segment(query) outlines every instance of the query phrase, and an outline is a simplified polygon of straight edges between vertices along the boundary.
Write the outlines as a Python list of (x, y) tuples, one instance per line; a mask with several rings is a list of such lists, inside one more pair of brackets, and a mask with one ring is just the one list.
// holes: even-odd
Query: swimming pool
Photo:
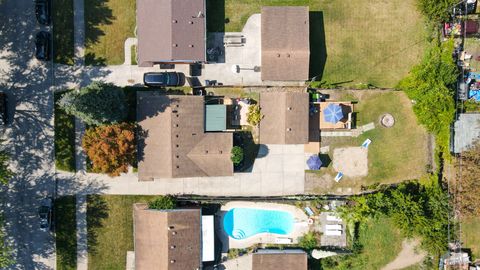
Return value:
[(244, 239), (260, 233), (271, 233), (283, 235), (289, 234), (293, 230), (294, 218), (290, 213), (283, 211), (258, 209), (254, 208), (233, 208), (226, 213), (223, 220), (223, 225), (224, 229), (229, 236), (235, 239)]

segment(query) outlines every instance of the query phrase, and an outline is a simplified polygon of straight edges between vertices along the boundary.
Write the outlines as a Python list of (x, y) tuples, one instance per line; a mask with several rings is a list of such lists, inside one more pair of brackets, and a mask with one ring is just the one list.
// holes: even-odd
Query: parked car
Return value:
[(144, 84), (147, 86), (155, 87), (176, 86), (183, 86), (185, 83), (185, 76), (183, 73), (171, 72), (149, 72), (144, 74)]
[(49, 32), (43, 31), (41, 31), (36, 34), (35, 44), (36, 46), (36, 50), (35, 55), (38, 60), (41, 60), (46, 61), (50, 60), (50, 52), (51, 36)]
[(38, 211), (40, 219), (40, 229), (45, 232), (50, 230), (51, 226), (52, 218), (52, 207), (53, 203), (51, 198), (48, 197), (43, 199), (40, 206)]
[(35, 0), (35, 10), (36, 16), (38, 23), (42, 24), (43, 25), (49, 25), (50, 23), (50, 15), (51, 17), (50, 8), (50, 0)]
[(0, 126), (2, 126), (6, 125), (8, 120), (7, 109), (7, 94), (2, 91), (0, 91)]

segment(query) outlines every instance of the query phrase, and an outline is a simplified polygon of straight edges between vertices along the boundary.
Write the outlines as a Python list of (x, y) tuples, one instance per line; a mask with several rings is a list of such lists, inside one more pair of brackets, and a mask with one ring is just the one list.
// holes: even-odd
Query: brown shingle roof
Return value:
[(309, 41), (309, 14), (308, 7), (263, 7), (261, 17), (261, 50), (262, 48), (261, 72), (262, 80), (281, 81), (299, 80), (300, 81), (308, 79), (309, 73), (310, 48)]
[(295, 253), (280, 252), (276, 253), (254, 253), (252, 259), (252, 270), (276, 270), (280, 269), (285, 270), (307, 270), (307, 254), (303, 252), (301, 253)]
[(204, 0), (183, 0), (179, 1), (169, 0), (137, 0), (137, 26), (138, 48), (138, 62), (140, 66), (151, 66), (155, 63), (161, 62), (178, 61), (205, 61), (205, 34), (205, 4)]
[(134, 204), (134, 228), (135, 270), (194, 270), (201, 268), (201, 214), (200, 209), (153, 210), (147, 209), (147, 204)]
[(265, 144), (303, 144), (308, 143), (309, 127), (309, 98), (308, 93), (290, 92), (269, 92), (260, 94), (260, 106), (263, 117), (259, 124), (260, 134), (260, 143)]
[(156, 92), (137, 92), (137, 120), (141, 128), (138, 145), (139, 162), (138, 167), (139, 177), (141, 181), (157, 178), (195, 177), (206, 176), (228, 176), (233, 175), (233, 165), (230, 158), (230, 154), (233, 143), (232, 133), (204, 133), (205, 104), (202, 96), (172, 96), (162, 95)]

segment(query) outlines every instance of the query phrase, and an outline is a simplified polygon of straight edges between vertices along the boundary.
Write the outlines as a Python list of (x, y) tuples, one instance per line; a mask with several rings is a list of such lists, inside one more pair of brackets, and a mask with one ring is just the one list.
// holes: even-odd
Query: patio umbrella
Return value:
[(323, 113), (324, 113), (324, 120), (327, 122), (334, 123), (334, 124), (341, 120), (344, 116), (343, 115), (342, 109), (340, 105), (334, 103), (330, 103), (325, 109)]
[(307, 164), (310, 170), (319, 170), (322, 164), (322, 163), (318, 155), (313, 155), (307, 160)]

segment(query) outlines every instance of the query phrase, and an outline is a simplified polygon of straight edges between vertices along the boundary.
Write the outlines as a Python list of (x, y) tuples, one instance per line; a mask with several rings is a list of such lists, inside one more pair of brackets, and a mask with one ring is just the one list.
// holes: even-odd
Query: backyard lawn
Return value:
[(241, 31), (248, 18), (255, 13), (260, 13), (262, 6), (275, 5), (308, 5), (310, 9), (311, 55), (311, 77), (323, 74), (322, 79), (330, 83), (342, 83), (346, 86), (356, 85), (360, 83), (371, 84), (378, 87), (394, 87), (421, 58), (425, 44), (424, 26), (421, 16), (416, 10), (414, 0), (371, 1), (367, 0), (347, 1), (295, 0), (207, 0), (207, 28), (209, 32), (224, 31)]
[[(328, 168), (323, 168), (315, 173), (309, 174), (315, 179), (330, 179), (327, 186), (323, 181), (318, 181), (312, 191), (320, 193), (333, 192), (338, 188), (352, 188), (352, 192), (359, 192), (362, 185), (366, 186), (378, 183), (393, 183), (413, 179), (417, 179), (426, 173), (428, 161), (427, 134), (423, 127), (419, 126), (413, 113), (410, 101), (403, 92), (397, 91), (386, 92), (375, 90), (355, 90), (350, 91), (322, 91), (330, 95), (335, 100), (343, 101), (354, 100), (358, 101), (355, 108), (357, 115), (357, 127), (373, 122), (376, 128), (357, 137), (326, 137), (322, 138), (321, 146), (329, 146), (329, 156), (332, 157), (334, 148), (353, 146), (360, 146), (367, 138), (373, 140), (368, 149), (368, 175), (364, 177), (353, 178), (345, 177), (338, 183), (334, 183), (332, 180), (336, 173), (330, 164)], [(379, 117), (384, 113), (391, 113), (395, 119), (395, 125), (391, 128), (384, 128), (378, 123)]]
[(74, 35), (73, 31), (74, 27), (73, 22), (73, 1), (69, 0), (53, 0), (52, 5), (52, 24), (54, 25), (53, 36), (54, 60), (55, 63), (73, 65), (74, 49)]
[(462, 223), (462, 232), (463, 236), (462, 237), (463, 247), (467, 249), (471, 249), (472, 253), (473, 260), (480, 260), (480, 233), (479, 235), (480, 229), (480, 217), (473, 218), (465, 218)]
[(380, 218), (377, 220), (371, 220), (361, 226), (359, 230), (358, 240), (362, 250), (359, 255), (338, 256), (322, 261), (323, 270), (338, 269), (380, 269), (396, 258), (402, 247), (402, 237), (390, 219), (386, 218)]
[(54, 113), (55, 117), (54, 121), (55, 139), (55, 161), (56, 169), (65, 171), (74, 172), (75, 170), (75, 125), (73, 116), (69, 115), (57, 105), (57, 102), (65, 92), (61, 93), (55, 93), (55, 109)]
[(88, 243), (89, 250), (88, 257), (88, 269), (124, 269), (126, 264), (126, 259), (127, 251), (134, 251), (133, 238), (133, 213), (132, 207), (134, 203), (141, 202), (147, 202), (155, 198), (155, 196), (130, 196), (108, 195), (91, 195), (87, 197), (87, 209)]
[(85, 0), (85, 7), (86, 37), (86, 43), (85, 60), (87, 65), (118, 65), (124, 63), (124, 42), (129, 37), (134, 37), (134, 30), (136, 23), (136, 16), (135, 11), (136, 9), (135, 0)]
[(77, 260), (76, 256), (76, 201), (75, 196), (64, 196), (55, 200), (54, 207), (55, 224), (56, 246), (57, 259), (56, 264), (58, 270), (72, 270), (76, 269)]

